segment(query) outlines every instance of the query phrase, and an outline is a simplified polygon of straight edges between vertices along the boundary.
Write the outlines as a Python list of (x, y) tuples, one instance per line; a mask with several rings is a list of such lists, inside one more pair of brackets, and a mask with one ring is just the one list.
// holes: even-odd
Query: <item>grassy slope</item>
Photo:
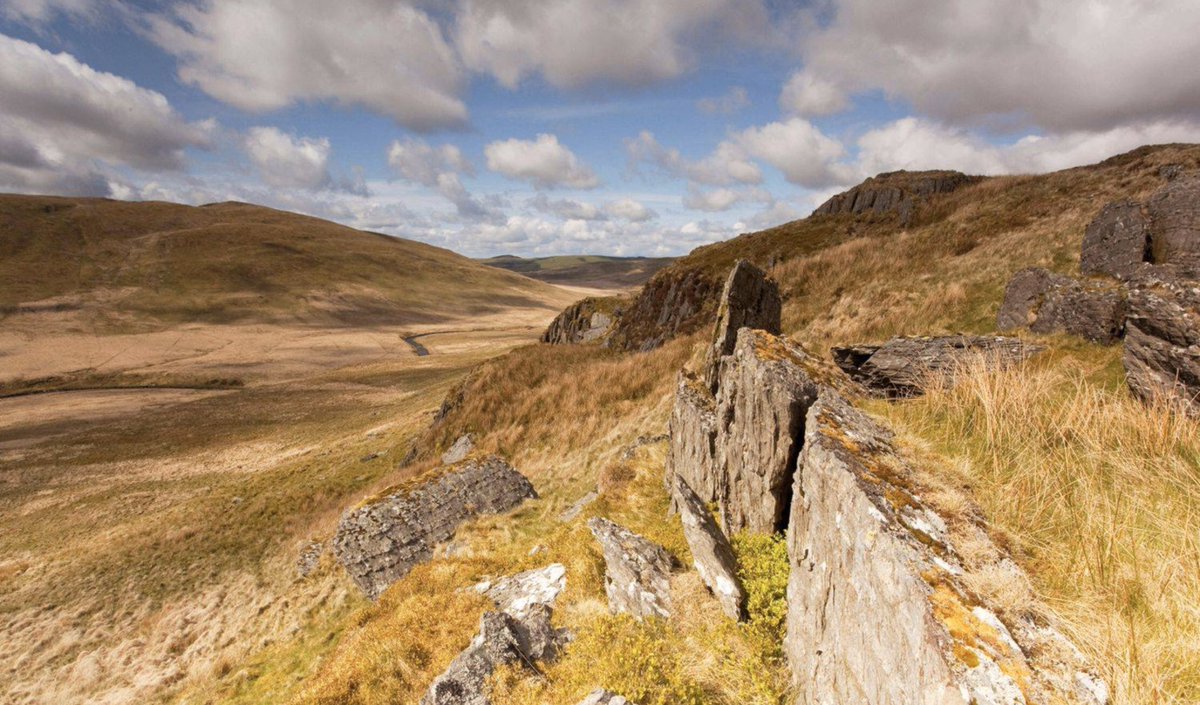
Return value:
[[(771, 616), (781, 604), (768, 588), (755, 610), (758, 631), (724, 622), (688, 571), (675, 580), (686, 607), (671, 623), (642, 625), (604, 615), (601, 556), (581, 523), (592, 514), (608, 515), (667, 545), (685, 566), (690, 564), (676, 524), (663, 513), (662, 443), (623, 461), (620, 448), (640, 435), (664, 431), (678, 368), (699, 362), (706, 331), (645, 354), (620, 356), (603, 350), (537, 346), (520, 349), (482, 366), (465, 385), (467, 402), (428, 438), (441, 447), (463, 430), (477, 431), (485, 448), (507, 453), (534, 481), (542, 498), (511, 516), (482, 521), (460, 537), (469, 550), (420, 569), (373, 605), (331, 628), (343, 641), (324, 656), (314, 675), (284, 692), (298, 703), (377, 703), (415, 700), (425, 685), (473, 635), (483, 603), (456, 589), (484, 578), (560, 560), (568, 566), (570, 584), (555, 619), (576, 629), (581, 638), (542, 680), (505, 672), (497, 681), (497, 703), (574, 702), (593, 686), (613, 686), (642, 702), (789, 703), (783, 666), (772, 649)], [(979, 373), (958, 389), (899, 404), (873, 403), (869, 410), (890, 420), (926, 469), (970, 491), (1031, 576), (1034, 590), (1056, 611), (1114, 688), (1115, 702), (1194, 703), (1200, 694), (1200, 584), (1199, 428), (1163, 409), (1146, 410), (1131, 401), (1120, 380), (1119, 351), (1054, 337), (1042, 340), (1053, 349), (1034, 366), (1006, 377)], [(814, 351), (899, 334), (991, 331), (1005, 281), (1020, 267), (1041, 265), (1072, 272), (1085, 225), (1109, 199), (1144, 196), (1159, 185), (1158, 167), (1169, 162), (1200, 166), (1200, 146), (1142, 150), (1101, 165), (1043, 176), (991, 179), (937, 200), (907, 232), (888, 220), (871, 221), (840, 216), (802, 221), (700, 250), (672, 266), (723, 270), (738, 256), (770, 262), (785, 291), (785, 331)], [(739, 557), (767, 577), (781, 568), (769, 548), (742, 543)], [(558, 511), (596, 484), (602, 498), (569, 525), (556, 522)], [(266, 672), (285, 673), (294, 664), (286, 647), (255, 662)], [(243, 682), (235, 702), (266, 702), (266, 691)]]
[(300, 320), (340, 323), (379, 322), (409, 323), (494, 310), (500, 306), (533, 302), (546, 292), (543, 284), (474, 262), (446, 250), (419, 243), (355, 230), (314, 218), (241, 203), (225, 203), (194, 207), (163, 203), (0, 195), (0, 308), (57, 297), (101, 302), (105, 314), (133, 313), (137, 320), (179, 321)]
[(523, 274), (532, 278), (557, 284), (611, 288), (636, 286), (642, 284), (652, 275), (672, 262), (673, 258), (615, 257), (592, 255), (574, 255), (539, 258), (523, 258), (507, 255), (481, 260), (483, 264)]

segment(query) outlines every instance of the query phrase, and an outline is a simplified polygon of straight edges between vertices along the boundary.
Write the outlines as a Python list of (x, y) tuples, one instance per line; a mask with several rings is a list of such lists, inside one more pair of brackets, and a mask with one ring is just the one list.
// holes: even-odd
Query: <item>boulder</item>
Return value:
[(1162, 399), (1183, 401), (1193, 412), (1200, 412), (1200, 282), (1173, 277), (1157, 268), (1146, 268), (1142, 274), (1130, 282), (1129, 308), (1123, 362), (1129, 387), (1133, 394), (1144, 401)]
[(589, 297), (573, 304), (561, 312), (551, 323), (541, 337), (541, 342), (553, 344), (575, 344), (602, 341), (608, 334), (623, 302), (621, 299)]
[(700, 380), (684, 371), (679, 374), (675, 402), (669, 424), (670, 441), (666, 461), (665, 484), (669, 492), (672, 485), (671, 477), (679, 475), (697, 492), (704, 502), (715, 502), (719, 497), (721, 484), (716, 467), (717, 441), (716, 400), (710, 391)]
[(997, 329), (1004, 330), (1026, 327), (1037, 334), (1066, 333), (1079, 336), (1099, 344), (1113, 344), (1123, 335), (1126, 306), (1125, 288), (1115, 280), (1101, 279), (1077, 279), (1038, 268), (1031, 268), (1017, 272), (1006, 288), (1004, 299), (997, 318)]
[(452, 465), (463, 461), (474, 449), (475, 445), (474, 436), (469, 433), (459, 437), (445, 453), (441, 456), (441, 460), (444, 465)]
[(739, 330), (745, 327), (764, 330), (777, 336), (781, 331), (781, 299), (778, 287), (762, 270), (744, 260), (738, 260), (727, 277), (718, 307), (718, 316), (707, 360), (705, 382), (711, 391), (716, 392), (718, 370), (722, 358), (733, 353)]
[(867, 214), (882, 215), (894, 213), (898, 214), (901, 225), (906, 227), (912, 223), (917, 206), (934, 195), (953, 191), (963, 186), (978, 182), (982, 178), (969, 176), (953, 171), (929, 171), (919, 172), (897, 171), (877, 175), (845, 192), (833, 196), (815, 210), (812, 215), (850, 214), (859, 215)]
[(577, 704), (579, 705), (635, 705), (623, 697), (602, 689), (599, 689), (592, 692)]
[[(1007, 622), (963, 584), (964, 570), (944, 519), (925, 505), (913, 483), (911, 470), (893, 448), (891, 434), (835, 394), (825, 394), (809, 411), (787, 538), (790, 565), (785, 651), (795, 680), (797, 704), (844, 703), (955, 705), (1019, 705), (1050, 702), (1077, 705), (1100, 705), (1107, 700), (1107, 687), (1086, 669), (1079, 652), (1051, 627), (1020, 617)], [(974, 540), (991, 542), (980, 527)]]
[(488, 583), (483, 591), (500, 610), (518, 619), (524, 619), (534, 605), (553, 605), (558, 595), (566, 588), (566, 569), (562, 564), (554, 563), (544, 568), (527, 571), (498, 580), (494, 584)]
[(861, 345), (832, 348), (834, 360), (852, 379), (874, 394), (891, 398), (919, 395), (931, 380), (950, 381), (970, 362), (979, 359), (992, 366), (1003, 366), (1020, 363), (1044, 348), (1014, 338), (998, 336), (972, 336), (958, 335), (938, 337), (906, 337), (894, 338), (880, 345)]
[(1106, 275), (1116, 277), (1124, 277), (1133, 273), (1140, 264), (1148, 260), (1150, 240), (1150, 221), (1144, 212), (1141, 204), (1133, 201), (1118, 201), (1105, 206), (1087, 227), (1081, 251), (1080, 270), (1083, 275)]
[(664, 548), (606, 519), (593, 517), (587, 524), (602, 548), (606, 566), (605, 584), (610, 609), (614, 614), (628, 613), (640, 619), (647, 617), (671, 617), (671, 603), (669, 579), (673, 561)]
[(1200, 271), (1200, 176), (1174, 178), (1151, 196), (1146, 206), (1151, 222), (1150, 261), (1156, 264), (1169, 264), (1184, 268), (1194, 274)]
[(682, 478), (677, 475), (675, 479), (674, 495), (678, 508), (685, 538), (693, 557), (694, 566), (702, 580), (714, 594), (726, 615), (735, 620), (741, 620), (744, 615), (745, 595), (737, 575), (737, 562), (729, 541), (705, 505)]
[(451, 538), (460, 524), (479, 514), (493, 514), (507, 511), (537, 494), (530, 482), (505, 461), (495, 456), (488, 456), (441, 469), (439, 474), (385, 493), (343, 514), (333, 541), (334, 555), (368, 597), (375, 599), (390, 585), (404, 576), (416, 565), (431, 558), (436, 545)]

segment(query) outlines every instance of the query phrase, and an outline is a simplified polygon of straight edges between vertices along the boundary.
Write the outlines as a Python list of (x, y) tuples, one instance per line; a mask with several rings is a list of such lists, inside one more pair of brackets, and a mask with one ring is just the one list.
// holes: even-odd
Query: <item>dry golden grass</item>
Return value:
[(1138, 705), (1183, 704), (1200, 700), (1200, 423), (1167, 407), (1146, 407), (1104, 379), (1104, 353), (1057, 354), (1038, 364), (1000, 371), (974, 366), (953, 388), (941, 387), (918, 399), (874, 408), (942, 461), (945, 475), (968, 483), (992, 525), (1015, 547), (1019, 560), (1029, 569), (1036, 591), (1061, 618), (1073, 638), (1113, 687), (1116, 702)]

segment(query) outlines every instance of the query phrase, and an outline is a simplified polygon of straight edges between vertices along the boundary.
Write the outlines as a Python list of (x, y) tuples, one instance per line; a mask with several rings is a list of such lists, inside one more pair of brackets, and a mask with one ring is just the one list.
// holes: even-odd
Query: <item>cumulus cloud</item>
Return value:
[(1196, 42), (1196, 28), (1200, 26), (1200, 4), (1190, 0), (937, 0), (897, 0), (882, 5), (874, 0), (832, 0), (820, 7), (828, 19), (801, 41), (804, 63), (813, 76), (855, 90), (881, 89), (910, 103), (920, 113), (954, 125), (993, 123), (1001, 119), (1029, 121), (1035, 126), (1055, 132), (1082, 131), (1099, 132), (1135, 123), (1194, 119), (1200, 109), (1200, 78), (1195, 71), (1181, 68), (1200, 65), (1200, 42)]
[(696, 102), (697, 106), (701, 111), (709, 114), (730, 115), (736, 113), (750, 105), (747, 91), (742, 86), (734, 86), (726, 93), (716, 98), (704, 98)]
[(435, 147), (422, 140), (410, 138), (403, 141), (394, 141), (388, 151), (388, 163), (396, 174), (404, 179), (436, 190), (454, 205), (460, 216), (475, 219), (497, 216), (494, 209), (471, 195), (463, 184), (459, 174), (474, 175), (474, 167), (457, 146), (446, 144)]
[(738, 183), (745, 184), (760, 184), (763, 177), (760, 169), (739, 146), (727, 141), (720, 143), (711, 155), (701, 160), (688, 160), (676, 149), (667, 148), (660, 144), (651, 132), (643, 131), (635, 138), (626, 140), (625, 145), (631, 167), (636, 168), (643, 162), (652, 164), (668, 174), (697, 183), (714, 186), (727, 186)]
[(760, 188), (736, 189), (721, 188), (709, 190), (700, 190), (693, 185), (689, 185), (688, 191), (683, 200), (683, 205), (687, 208), (709, 212), (718, 212), (728, 210), (737, 204), (747, 201), (765, 203), (772, 203), (774, 200), (770, 193)]
[(574, 153), (560, 143), (555, 135), (540, 133), (534, 141), (514, 139), (493, 142), (484, 147), (488, 169), (513, 179), (526, 181), (539, 188), (550, 188), (562, 186), (585, 189), (593, 188), (599, 185), (599, 180), (591, 169), (584, 164)]
[(273, 127), (255, 127), (248, 130), (244, 139), (245, 150), (264, 181), (273, 187), (286, 188), (319, 189), (330, 185), (331, 179), (328, 168), (331, 147), (328, 139), (297, 138)]
[(169, 15), (158, 15), (148, 19), (148, 34), (163, 50), (178, 57), (180, 79), (237, 108), (254, 112), (272, 111), (301, 101), (324, 101), (369, 108), (417, 131), (465, 124), (468, 110), (459, 96), (464, 86), (463, 70), (437, 22), (422, 10), (407, 3), (376, 0), (331, 3), (320, 0), (208, 0), (202, 3), (180, 5)]
[(67, 53), (53, 54), (29, 42), (0, 35), (0, 152), (0, 179), (4, 188), (85, 195), (106, 195), (112, 167), (126, 166), (149, 171), (177, 170), (184, 165), (186, 148), (210, 146), (215, 126), (210, 122), (189, 123), (173, 110), (164, 96), (118, 76), (96, 71)]
[(35, 25), (44, 24), (60, 14), (72, 16), (90, 16), (96, 12), (96, 0), (4, 0), (0, 5), (0, 15), (7, 19)]
[(766, 11), (761, 0), (555, 0), (464, 0), (456, 25), (456, 43), (468, 68), (490, 74), (507, 87), (514, 88), (527, 76), (538, 73), (551, 85), (562, 88), (574, 88), (597, 82), (642, 86), (679, 76), (693, 64), (693, 45), (712, 42), (714, 37), (752, 37), (768, 24)]
[(658, 217), (657, 213), (640, 202), (631, 198), (622, 198), (610, 202), (605, 205), (605, 211), (609, 216), (637, 223), (648, 221)]
[(593, 220), (603, 220), (607, 218), (607, 214), (596, 205), (572, 199), (551, 199), (544, 193), (538, 193), (534, 198), (530, 199), (529, 205), (539, 212), (557, 216), (564, 219)]
[(849, 99), (843, 90), (833, 83), (808, 71), (798, 71), (791, 76), (782, 90), (779, 100), (780, 107), (787, 113), (803, 117), (818, 117), (838, 113), (849, 107)]
[(838, 140), (828, 137), (808, 121), (800, 118), (793, 118), (783, 122), (773, 122), (759, 127), (749, 128), (736, 136), (735, 141), (749, 154), (772, 165), (781, 171), (789, 182), (809, 188), (817, 188), (846, 181), (850, 176), (849, 172), (836, 162), (845, 155), (845, 148)]

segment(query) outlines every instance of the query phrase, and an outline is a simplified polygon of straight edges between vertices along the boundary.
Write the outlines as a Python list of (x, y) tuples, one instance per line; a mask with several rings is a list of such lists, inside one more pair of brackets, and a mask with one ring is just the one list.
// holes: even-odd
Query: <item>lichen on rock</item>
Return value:
[(597, 517), (589, 520), (588, 526), (602, 548), (606, 567), (605, 584), (610, 610), (613, 614), (628, 613), (638, 618), (653, 617), (671, 617), (671, 598), (669, 581), (673, 560), (663, 547), (648, 540), (609, 520)]

